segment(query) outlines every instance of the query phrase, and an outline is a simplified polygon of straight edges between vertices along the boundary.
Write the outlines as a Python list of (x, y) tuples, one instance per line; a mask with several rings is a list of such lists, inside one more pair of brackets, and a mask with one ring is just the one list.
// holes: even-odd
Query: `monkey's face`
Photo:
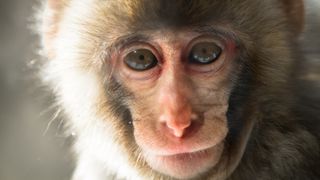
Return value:
[[(91, 161), (97, 160), (108, 167), (107, 171), (129, 178), (131, 174), (158, 177), (191, 178), (209, 175), (218, 179), (229, 175), (237, 166), (241, 158), (254, 122), (251, 115), (255, 113), (255, 99), (250, 101), (251, 106), (243, 106), (251, 94), (264, 94), (258, 101), (264, 101), (269, 92), (259, 92), (263, 86), (272, 89), (270, 93), (281, 88), (287, 73), (290, 60), (280, 58), (288, 56), (283, 28), (277, 18), (283, 12), (273, 6), (276, 1), (239, 0), (235, 1), (212, 1), (206, 0), (190, 1), (178, 0), (174, 1), (166, 0), (158, 1), (136, 0), (103, 1), (91, 0), (67, 0), (63, 1), (50, 1), (44, 31), (44, 41), (47, 52), (51, 59), (47, 76), (52, 79), (54, 88), (67, 114), (71, 117), (70, 126), (78, 135), (76, 146), (79, 154)], [(241, 125), (234, 128), (232, 123)], [(247, 91), (248, 86), (252, 92)]]
[(113, 75), (118, 83), (130, 94), (128, 100), (127, 107), (132, 115), (134, 139), (148, 165), (157, 171), (178, 178), (190, 178), (215, 166), (221, 159), (224, 149), (226, 136), (228, 132), (226, 113), (228, 108), (229, 91), (231, 88), (230, 73), (236, 74), (236, 48), (234, 40), (214, 34), (189, 32), (181, 30), (177, 33), (166, 31), (155, 32), (147, 38), (123, 44), (119, 51), (113, 53), (112, 58)]

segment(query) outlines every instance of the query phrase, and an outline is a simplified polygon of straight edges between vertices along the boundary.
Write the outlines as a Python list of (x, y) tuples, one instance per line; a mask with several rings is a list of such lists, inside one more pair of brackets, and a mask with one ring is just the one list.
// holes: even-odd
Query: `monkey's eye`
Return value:
[(189, 55), (189, 62), (193, 64), (200, 64), (198, 65), (205, 64), (209, 64), (213, 62), (218, 59), (221, 54), (222, 50), (219, 46), (212, 42), (200, 42), (202, 43), (195, 44), (192, 48)]
[(145, 49), (137, 49), (139, 50), (135, 50), (127, 54), (124, 59), (125, 64), (130, 68), (136, 71), (143, 71), (148, 70), (154, 67), (158, 64), (158, 61), (154, 54), (149, 50)]

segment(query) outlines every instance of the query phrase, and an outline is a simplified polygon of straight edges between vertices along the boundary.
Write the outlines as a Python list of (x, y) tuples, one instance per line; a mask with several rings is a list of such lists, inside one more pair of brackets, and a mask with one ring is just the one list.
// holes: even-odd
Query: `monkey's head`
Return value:
[(44, 49), (50, 60), (45, 71), (45, 77), (51, 80), (51, 85), (55, 91), (62, 106), (70, 118), (69, 128), (77, 134), (75, 146), (80, 158), (92, 162), (96, 161), (111, 174), (115, 174), (120, 177), (132, 178), (137, 176), (154, 177), (192, 178), (209, 176), (219, 179), (232, 173), (241, 159), (253, 126), (259, 122), (258, 112), (263, 111), (265, 101), (276, 101), (286, 91), (292, 53), (289, 48), (290, 38), (296, 34), (289, 32), (291, 28), (299, 29), (302, 20), (297, 11), (302, 8), (301, 1), (270, 0), (266, 1), (252, 0), (238, 0), (234, 1), (212, 0), (177, 1), (163, 0), (154, 1), (146, 0), (48, 0), (44, 14), (42, 33)]

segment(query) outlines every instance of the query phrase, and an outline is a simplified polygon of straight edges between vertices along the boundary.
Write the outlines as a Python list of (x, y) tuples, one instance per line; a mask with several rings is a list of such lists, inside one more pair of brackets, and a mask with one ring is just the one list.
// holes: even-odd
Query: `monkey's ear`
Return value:
[(287, 18), (289, 22), (292, 26), (293, 30), (295, 34), (299, 34), (304, 30), (305, 16), (304, 4), (304, 0), (280, 0), (287, 16)]
[(59, 29), (59, 25), (62, 17), (63, 12), (62, 12), (65, 7), (66, 7), (67, 3), (68, 0), (47, 0), (46, 2), (44, 11), (42, 19), (42, 26), (41, 31), (42, 41), (45, 51), (46, 54), (49, 58), (54, 56), (54, 44), (53, 42)]
[(57, 9), (61, 8), (61, 4), (62, 6), (65, 1), (63, 0), (47, 0), (47, 3), (48, 7), (52, 8), (53, 9)]

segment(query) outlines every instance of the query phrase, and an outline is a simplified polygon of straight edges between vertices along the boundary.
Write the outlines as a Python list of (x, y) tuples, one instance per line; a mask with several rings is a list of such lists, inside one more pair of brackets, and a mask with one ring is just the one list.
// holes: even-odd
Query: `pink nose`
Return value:
[(165, 108), (165, 110), (161, 116), (160, 117), (160, 122), (164, 122), (165, 124), (169, 129), (172, 134), (177, 137), (182, 137), (184, 134), (187, 128), (191, 126), (192, 121), (191, 116), (191, 110), (190, 106), (184, 106), (184, 107), (178, 110), (174, 108)]

